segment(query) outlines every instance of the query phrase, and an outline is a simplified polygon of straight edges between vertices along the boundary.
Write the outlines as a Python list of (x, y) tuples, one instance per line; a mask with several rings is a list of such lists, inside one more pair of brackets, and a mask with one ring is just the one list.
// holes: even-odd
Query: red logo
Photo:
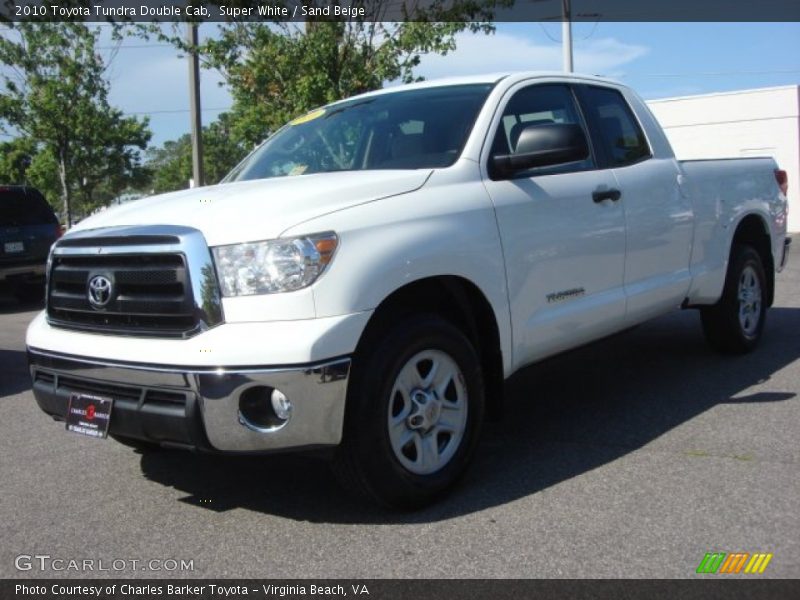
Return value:
[(89, 405), (86, 410), (86, 417), (89, 421), (93, 420), (95, 416), (96, 410), (94, 405)]

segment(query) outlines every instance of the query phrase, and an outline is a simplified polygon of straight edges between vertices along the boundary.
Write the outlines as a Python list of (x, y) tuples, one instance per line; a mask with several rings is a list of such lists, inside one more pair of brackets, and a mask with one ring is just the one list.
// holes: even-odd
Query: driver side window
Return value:
[[(577, 124), (585, 129), (572, 92), (568, 86), (557, 84), (546, 84), (527, 87), (515, 93), (505, 108), (493, 142), (492, 156), (514, 153), (522, 130), (527, 126), (554, 123)], [(523, 173), (528, 177), (538, 175), (587, 170), (594, 168), (594, 163), (591, 156), (585, 160), (561, 165), (533, 168)]]

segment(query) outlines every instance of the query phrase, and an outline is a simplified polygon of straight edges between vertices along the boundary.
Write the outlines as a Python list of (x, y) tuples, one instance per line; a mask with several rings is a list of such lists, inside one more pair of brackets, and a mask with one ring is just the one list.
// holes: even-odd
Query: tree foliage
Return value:
[[(356, 0), (347, 4), (366, 7), (365, 17), (346, 20), (310, 20), (303, 23), (271, 22), (231, 22), (220, 25), (219, 35), (210, 37), (197, 48), (189, 47), (181, 35), (164, 36), (185, 51), (199, 53), (205, 67), (217, 69), (222, 73), (233, 97), (233, 107), (229, 116), (231, 134), (236, 142), (251, 148), (291, 119), (315, 107), (357, 94), (381, 88), (386, 81), (407, 83), (421, 79), (414, 73), (424, 54), (446, 54), (456, 48), (455, 35), (463, 31), (492, 33), (494, 28), (490, 20), (496, 7), (509, 4), (509, 0), (433, 0), (425, 3), (425, 10), (417, 9), (415, 21), (387, 22), (382, 16), (395, 14), (400, 3), (395, 0)], [(232, 4), (244, 5), (253, 4), (239, 1)]]
[(36, 152), (36, 148), (35, 144), (32, 140), (25, 138), (19, 138), (6, 142), (0, 143), (0, 183), (15, 184), (23, 184), (28, 183), (26, 173)]
[[(152, 172), (151, 187), (154, 192), (159, 193), (187, 188), (192, 174), (192, 151), (190, 134), (185, 134), (176, 140), (168, 141), (160, 147), (149, 150), (147, 154), (147, 166)], [(235, 142), (231, 136), (229, 115), (223, 113), (218, 119), (203, 129), (203, 160), (206, 183), (211, 184), (218, 183), (245, 155), (247, 151), (242, 145)]]
[(71, 223), (74, 201), (80, 211), (87, 212), (116, 195), (128, 186), (142, 183), (147, 175), (142, 166), (140, 151), (145, 148), (150, 138), (147, 120), (126, 117), (108, 102), (109, 84), (105, 77), (106, 64), (96, 49), (98, 31), (80, 23), (29, 23), (13, 23), (10, 33), (0, 38), (0, 60), (9, 67), (3, 78), (4, 89), (0, 93), (0, 128), (23, 137), (35, 145), (31, 168), (38, 179), (47, 180), (42, 170), (45, 166), (55, 167), (64, 219)]
[(26, 137), (20, 137), (7, 142), (0, 144), (0, 184), (19, 184), (30, 185), (40, 190), (48, 201), (52, 204), (54, 209), (58, 210), (58, 203), (60, 186), (57, 163), (51, 152), (46, 149), (40, 149), (33, 139)]

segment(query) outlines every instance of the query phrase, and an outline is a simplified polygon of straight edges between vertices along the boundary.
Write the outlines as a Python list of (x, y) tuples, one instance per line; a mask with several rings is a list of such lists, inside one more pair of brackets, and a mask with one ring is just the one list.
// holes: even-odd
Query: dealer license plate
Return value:
[(24, 245), (22, 241), (18, 242), (6, 242), (4, 245), (4, 253), (7, 254), (20, 253), (24, 252)]
[(106, 438), (108, 431), (113, 403), (113, 398), (82, 394), (73, 394), (70, 398), (66, 420), (66, 429), (72, 432), (96, 438)]

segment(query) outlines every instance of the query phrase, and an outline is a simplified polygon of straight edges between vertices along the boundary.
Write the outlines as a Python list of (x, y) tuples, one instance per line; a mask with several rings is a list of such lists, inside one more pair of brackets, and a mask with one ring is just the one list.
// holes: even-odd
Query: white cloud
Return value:
[[(457, 50), (445, 56), (431, 55), (423, 57), (418, 72), (430, 79), (439, 77), (522, 70), (562, 70), (562, 47), (555, 43), (542, 44), (528, 38), (506, 33), (497, 33), (493, 35), (462, 33), (457, 36)], [(624, 43), (610, 36), (576, 43), (574, 47), (575, 72), (619, 77), (621, 67), (645, 55), (650, 50), (644, 46)]]

